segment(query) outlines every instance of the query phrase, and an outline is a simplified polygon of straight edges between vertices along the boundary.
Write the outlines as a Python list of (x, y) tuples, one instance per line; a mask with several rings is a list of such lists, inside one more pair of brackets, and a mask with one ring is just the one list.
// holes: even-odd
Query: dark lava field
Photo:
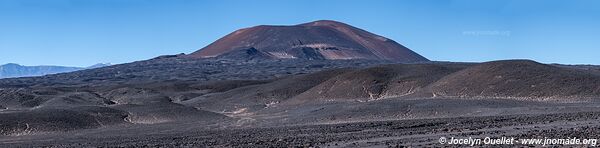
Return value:
[[(437, 62), (426, 58), (392, 40), (340, 22), (323, 20), (291, 26), (263, 25), (238, 30), (191, 54), (168, 55), (147, 60), (73, 72), (34, 77), (0, 79), (0, 147), (463, 147), (467, 146), (498, 147), (558, 146), (577, 147), (596, 146), (600, 130), (600, 67), (591, 65), (574, 65), (544, 64), (529, 60), (508, 60), (479, 63)], [(573, 143), (556, 143), (557, 139), (586, 141)], [(534, 143), (540, 138), (544, 143)]]
[[(206, 59), (189, 58), (181, 55), (159, 57), (154, 59), (81, 71), (37, 77), (0, 79), (0, 146), (5, 147), (394, 147), (398, 146), (427, 147), (447, 146), (459, 147), (468, 145), (445, 145), (438, 142), (441, 137), (464, 137), (565, 138), (570, 137), (597, 138), (600, 125), (598, 118), (600, 114), (600, 72), (596, 66), (549, 65), (526, 60), (514, 60), (479, 63), (427, 62), (405, 64), (370, 60), (240, 60), (210, 58)], [(500, 145), (505, 147), (537, 145)]]

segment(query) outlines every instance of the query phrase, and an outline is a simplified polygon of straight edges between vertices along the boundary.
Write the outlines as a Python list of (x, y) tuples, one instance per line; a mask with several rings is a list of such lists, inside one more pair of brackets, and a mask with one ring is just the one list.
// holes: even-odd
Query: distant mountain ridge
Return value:
[(87, 67), (78, 67), (56, 66), (25, 66), (13, 63), (7, 63), (9, 64), (0, 65), (0, 79), (5, 78), (26, 77), (37, 76), (41, 76), (51, 74), (63, 73), (76, 71), (80, 70), (98, 68), (112, 65), (109, 63), (101, 63), (97, 64)]
[(99, 68), (113, 65), (110, 63), (97, 63), (99, 64), (95, 64), (91, 66), (86, 67), (85, 69), (90, 69)]

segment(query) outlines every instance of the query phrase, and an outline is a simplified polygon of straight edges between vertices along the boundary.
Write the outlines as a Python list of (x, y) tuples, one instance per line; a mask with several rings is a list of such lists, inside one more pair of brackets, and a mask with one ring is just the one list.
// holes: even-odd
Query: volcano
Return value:
[(369, 32), (343, 23), (329, 20), (323, 20), (291, 26), (280, 26), (262, 25), (238, 30), (189, 55), (198, 58), (225, 57), (241, 59), (261, 58), (274, 59), (306, 59), (310, 60), (319, 59), (339, 60), (348, 59), (356, 59), (383, 60), (397, 62), (421, 62), (429, 60), (398, 43), (392, 40)]

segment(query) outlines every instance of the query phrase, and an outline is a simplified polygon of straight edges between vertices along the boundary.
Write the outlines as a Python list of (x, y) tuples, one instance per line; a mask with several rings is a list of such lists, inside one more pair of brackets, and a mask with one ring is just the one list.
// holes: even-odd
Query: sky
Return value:
[(530, 59), (545, 63), (580, 64), (593, 64), (600, 65), (600, 1), (596, 0), (0, 0), (0, 63), (16, 63), (26, 65), (41, 65), (88, 66), (98, 63), (110, 63), (117, 64), (143, 60), (159, 56), (193, 52), (238, 29), (259, 25), (293, 25), (318, 20), (334, 20), (346, 23), (394, 40), (431, 60), (463, 62), (481, 62), (508, 59)]

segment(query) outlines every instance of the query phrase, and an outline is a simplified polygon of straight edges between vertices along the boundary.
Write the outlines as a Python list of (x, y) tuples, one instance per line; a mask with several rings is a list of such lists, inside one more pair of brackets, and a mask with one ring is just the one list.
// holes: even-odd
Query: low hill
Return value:
[(375, 100), (385, 98), (402, 97), (412, 95), (428, 85), (449, 74), (464, 68), (461, 64), (455, 66), (439, 64), (415, 64), (411, 65), (405, 64), (397, 64), (395, 65), (385, 65), (379, 66), (347, 72), (332, 78), (305, 92), (298, 96), (297, 99), (308, 101), (314, 99), (319, 99), (323, 100), (332, 99), (360, 99)]
[(600, 97), (600, 73), (594, 71), (571, 68), (566, 68), (543, 64), (527, 60), (508, 60), (504, 61), (497, 61), (482, 63), (444, 77), (431, 86), (433, 93), (437, 96), (480, 97), (513, 97), (536, 98), (575, 98)]

